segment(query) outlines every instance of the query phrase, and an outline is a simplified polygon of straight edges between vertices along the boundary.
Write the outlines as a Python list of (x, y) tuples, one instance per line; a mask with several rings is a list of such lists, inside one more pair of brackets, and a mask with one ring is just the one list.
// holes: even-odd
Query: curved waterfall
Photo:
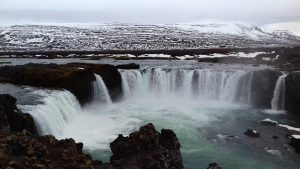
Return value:
[(111, 104), (112, 102), (112, 101), (109, 94), (108, 90), (101, 76), (96, 74), (94, 74), (96, 80), (93, 83), (93, 93), (94, 101), (98, 103), (106, 103)]
[(287, 75), (288, 74), (284, 74), (280, 76), (277, 81), (276, 84), (273, 96), (271, 103), (272, 108), (270, 109), (275, 110), (284, 110), (285, 108), (285, 79)]
[(204, 69), (196, 69), (192, 70), (184, 69), (174, 69), (152, 68), (141, 70), (120, 70), (122, 78), (122, 84), (125, 95), (125, 98), (131, 97), (135, 95), (149, 96), (150, 95), (163, 96), (176, 94), (181, 97), (199, 98), (208, 99), (214, 99), (235, 102), (239, 102), (247, 104), (251, 104), (251, 88), (252, 72), (248, 72), (239, 70), (226, 70)]
[[(23, 111), (32, 115), (35, 121), (38, 128), (39, 133), (43, 135), (52, 134), (56, 136), (60, 136), (62, 134), (63, 130), (67, 124), (69, 122), (76, 116), (83, 112), (80, 104), (75, 96), (70, 92), (66, 90), (61, 91), (53, 90), (55, 91), (45, 90), (38, 90), (33, 92), (35, 95), (42, 96), (42, 101), (41, 99), (42, 104), (34, 105), (28, 105), (24, 106), (20, 105), (19, 106)], [(106, 86), (102, 79), (99, 75), (95, 74), (95, 80), (92, 85), (93, 85), (93, 94), (95, 103), (105, 103), (110, 104), (112, 102), (110, 97)]]
[[(153, 68), (149, 68), (141, 70), (119, 70), (122, 78), (122, 86), (124, 93), (126, 99), (138, 97), (141, 98), (146, 98), (150, 97), (154, 98), (163, 97), (169, 99), (173, 97), (189, 99), (211, 99), (234, 103), (240, 103), (250, 105), (255, 98), (251, 97), (252, 89), (252, 82), (253, 72), (238, 70), (198, 69), (175, 69)], [(34, 92), (43, 97), (42, 104), (35, 105), (19, 106), (23, 111), (31, 114), (37, 123), (38, 129), (41, 134), (53, 134), (57, 136), (61, 135), (67, 123), (77, 116), (84, 112), (76, 98), (73, 94), (66, 90), (60, 91), (38, 90)], [(101, 76), (95, 74), (96, 79), (93, 83), (93, 94), (95, 102), (108, 104), (112, 103), (108, 90)], [(286, 75), (283, 75), (278, 78), (274, 92), (272, 103), (272, 110), (284, 110), (285, 80)]]
[(70, 121), (77, 115), (81, 113), (81, 107), (78, 101), (74, 95), (67, 90), (59, 91), (38, 90), (34, 93), (43, 97), (42, 101), (44, 104), (22, 106), (18, 106), (25, 112), (33, 116), (35, 122), (38, 128), (39, 133), (43, 135), (49, 134), (53, 134), (57, 136), (61, 135), (63, 129), (67, 124)]

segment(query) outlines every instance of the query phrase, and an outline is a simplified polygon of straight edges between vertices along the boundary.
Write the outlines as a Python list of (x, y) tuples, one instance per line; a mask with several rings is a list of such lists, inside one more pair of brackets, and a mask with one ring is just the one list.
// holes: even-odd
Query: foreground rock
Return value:
[(4, 133), (17, 132), (21, 131), (25, 129), (33, 134), (37, 134), (37, 132), (35, 124), (33, 119), (32, 116), (26, 113), (22, 113), (16, 106), (16, 99), (9, 95), (4, 94), (0, 95), (0, 133)]
[(60, 89), (64, 89), (68, 90), (74, 94), (82, 105), (89, 102), (92, 100), (92, 82), (95, 81), (94, 73), (99, 74), (107, 86), (110, 95), (113, 101), (115, 101), (122, 97), (121, 78), (120, 74), (115, 66), (111, 65), (103, 64), (86, 64), (76, 63), (74, 64), (61, 65), (51, 64), (31, 64), (12, 66), (5, 66), (0, 68), (0, 82), (9, 83), (20, 85), (28, 85), (38, 87), (42, 87)]
[(152, 169), (183, 169), (182, 158), (180, 151), (180, 144), (175, 134), (172, 130), (162, 129), (161, 133), (157, 132), (152, 124), (148, 124), (148, 125), (141, 127), (139, 131), (131, 133), (127, 138), (121, 135), (115, 140), (110, 145), (113, 155), (111, 158), (111, 164), (128, 169), (134, 168), (139, 169), (143, 169), (147, 168)]
[(141, 127), (139, 131), (131, 133), (129, 137), (123, 137), (121, 134), (116, 140), (111, 143), (111, 147), (113, 154), (110, 163), (104, 164), (100, 161), (93, 161), (90, 155), (82, 153), (83, 145), (82, 143), (77, 143), (72, 139), (58, 140), (51, 136), (44, 136), (36, 137), (25, 131), (14, 134), (10, 134), (0, 133), (0, 168), (42, 168), (49, 169), (53, 168), (62, 169), (115, 169), (183, 169), (182, 159), (180, 151), (180, 144), (175, 134), (172, 130), (163, 129), (161, 133), (157, 132), (152, 124), (148, 124), (148, 125)]
[(31, 134), (26, 132), (22, 132), (14, 135), (0, 135), (0, 168), (39, 168), (43, 169), (58, 168), (72, 169), (73, 168), (91, 168), (98, 162), (93, 162), (90, 156), (82, 153), (82, 144), (77, 142), (77, 145), (73, 139), (60, 140), (56, 140), (53, 136), (44, 136), (36, 138), (30, 135)]

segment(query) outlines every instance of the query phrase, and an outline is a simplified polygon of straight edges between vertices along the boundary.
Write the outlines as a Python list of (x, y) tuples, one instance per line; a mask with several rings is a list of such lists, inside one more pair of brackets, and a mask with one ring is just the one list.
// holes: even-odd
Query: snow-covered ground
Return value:
[(275, 23), (266, 25), (262, 27), (263, 29), (264, 30), (268, 32), (272, 32), (277, 31), (281, 32), (285, 30), (286, 31), (288, 31), (298, 36), (300, 36), (300, 22), (284, 22), (280, 23)]
[[(0, 28), (0, 51), (5, 51), (44, 50), (101, 50), (112, 49), (116, 50), (120, 49), (125, 50), (184, 49), (215, 48), (238, 48), (261, 47), (272, 47), (298, 45), (300, 44), (300, 38), (287, 32), (281, 33), (276, 32), (274, 33), (266, 32), (258, 27), (245, 23), (207, 22), (203, 23), (175, 24), (159, 24), (155, 25), (131, 24), (121, 24), (117, 23), (111, 24), (67, 24), (53, 25), (49, 24), (41, 25), (19, 25), (3, 27)], [(244, 57), (241, 52), (238, 57)]]

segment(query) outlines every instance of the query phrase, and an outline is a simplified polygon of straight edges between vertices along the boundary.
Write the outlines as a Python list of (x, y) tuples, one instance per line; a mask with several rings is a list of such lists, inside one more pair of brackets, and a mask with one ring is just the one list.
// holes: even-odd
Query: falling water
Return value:
[[(36, 91), (43, 96), (43, 104), (22, 107), (23, 111), (31, 114), (34, 118), (41, 134), (52, 134), (59, 138), (73, 138), (79, 142), (83, 142), (85, 150), (92, 154), (94, 159), (109, 160), (110, 155), (109, 144), (120, 133), (128, 134), (143, 124), (153, 122), (157, 128), (170, 128), (174, 130), (182, 143), (182, 151), (186, 168), (204, 168), (207, 163), (211, 161), (211, 154), (227, 168), (244, 168), (247, 163), (247, 169), (258, 168), (270, 168), (279, 169), (287, 165), (294, 165), (279, 159), (275, 160), (280, 164), (274, 164), (274, 158), (256, 149), (250, 149), (242, 144), (236, 144), (237, 148), (232, 149), (232, 144), (224, 142), (214, 137), (221, 131), (239, 136), (244, 126), (252, 125), (252, 120), (260, 119), (265, 116), (255, 111), (241, 108), (238, 103), (251, 104), (251, 100), (256, 99), (251, 96), (253, 75), (252, 71), (209, 69), (182, 69), (148, 68), (141, 70), (120, 70), (125, 97), (124, 101), (105, 106), (97, 104), (81, 108), (74, 95), (67, 91)], [(95, 74), (96, 80), (93, 84), (95, 101), (103, 103), (111, 103), (108, 91), (101, 77)], [(284, 76), (280, 76), (277, 82), (272, 103), (278, 107), (283, 107), (284, 89)], [(228, 125), (228, 120), (232, 120), (232, 124)], [(260, 159), (264, 159), (266, 163), (261, 163)], [(225, 151), (220, 151), (220, 144)], [(254, 113), (253, 117), (248, 115)]]
[(43, 96), (43, 99), (40, 101), (44, 104), (33, 105), (19, 106), (23, 111), (32, 115), (37, 125), (39, 133), (43, 135), (49, 134), (53, 134), (57, 136), (61, 135), (64, 128), (67, 124), (69, 122), (82, 111), (79, 103), (74, 95), (68, 91), (64, 90), (65, 91), (54, 91), (42, 90), (38, 90), (34, 92), (37, 95)]
[(93, 91), (94, 101), (98, 103), (106, 103), (111, 104), (112, 102), (112, 101), (109, 94), (108, 90), (101, 76), (96, 74), (94, 74), (96, 81), (93, 82)]
[(284, 74), (280, 76), (277, 81), (276, 84), (273, 96), (271, 103), (271, 106), (272, 110), (284, 110), (285, 108), (285, 79), (287, 75), (285, 74)]
[(198, 97), (208, 99), (213, 99), (250, 104), (251, 100), (251, 82), (253, 73), (239, 70), (226, 70), (204, 69), (196, 69), (192, 70), (184, 69), (174, 69), (152, 68), (148, 68), (143, 70), (120, 70), (122, 78), (122, 84), (125, 95), (125, 97), (130, 97), (136, 95), (147, 95), (164, 96), (178, 94), (176, 96), (193, 98)]

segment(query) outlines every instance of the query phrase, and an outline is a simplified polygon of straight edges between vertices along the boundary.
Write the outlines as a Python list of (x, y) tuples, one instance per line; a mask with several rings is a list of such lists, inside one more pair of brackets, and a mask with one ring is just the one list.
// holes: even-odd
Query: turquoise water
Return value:
[[(151, 99), (151, 103), (148, 99), (139, 98), (104, 106), (100, 108), (96, 105), (85, 109), (85, 112), (71, 122), (66, 128), (62, 137), (71, 137), (78, 141), (82, 141), (87, 152), (91, 153), (94, 158), (99, 160), (108, 161), (111, 154), (109, 150), (109, 142), (113, 141), (119, 133), (127, 134), (150, 122), (154, 124), (159, 131), (162, 128), (168, 128), (174, 130), (178, 137), (182, 145), (181, 149), (183, 157), (185, 168), (190, 169), (194, 169), (205, 168), (211, 162), (218, 162), (223, 168), (232, 169), (295, 169), (300, 167), (299, 163), (290, 160), (284, 156), (276, 156), (265, 151), (263, 147), (259, 147), (249, 144), (242, 134), (248, 127), (254, 128), (259, 125), (259, 121), (270, 117), (274, 119), (283, 119), (284, 115), (275, 115), (265, 114), (259, 111), (250, 109), (246, 106), (236, 105), (217, 101), (187, 100), (176, 98), (161, 98)], [(225, 133), (235, 136), (233, 139), (225, 140), (217, 136)]]

